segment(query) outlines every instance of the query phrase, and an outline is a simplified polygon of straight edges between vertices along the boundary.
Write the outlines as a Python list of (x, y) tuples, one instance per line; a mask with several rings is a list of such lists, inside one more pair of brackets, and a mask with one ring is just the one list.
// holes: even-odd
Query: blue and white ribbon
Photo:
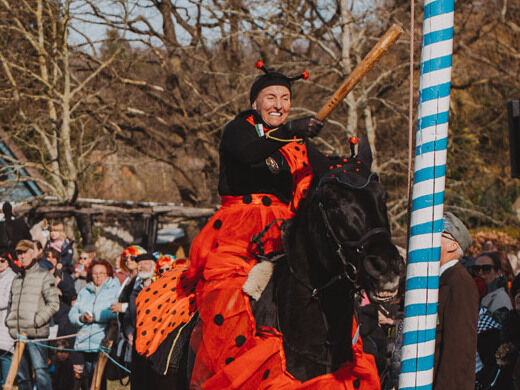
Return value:
[(401, 354), (401, 372), (399, 380), (399, 390), (423, 390), (432, 389), (438, 297), (440, 249), (441, 235), (443, 228), (443, 213), (450, 90), (453, 38), (454, 0), (425, 0), (421, 62), (420, 86), (414, 181), (412, 193), (412, 208), (407, 269), (407, 281), (405, 297), (405, 315), (403, 331), (403, 344)]

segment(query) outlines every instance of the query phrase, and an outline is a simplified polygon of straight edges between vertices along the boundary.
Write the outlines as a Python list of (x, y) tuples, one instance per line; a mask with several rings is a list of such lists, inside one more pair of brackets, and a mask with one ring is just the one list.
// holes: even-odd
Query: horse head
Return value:
[(393, 299), (398, 291), (399, 279), (403, 269), (403, 261), (391, 239), (386, 206), (387, 194), (377, 175), (370, 171), (372, 156), (366, 139), (361, 139), (358, 156), (332, 160), (328, 171), (320, 177), (317, 185), (311, 196), (310, 202), (318, 221), (315, 226), (316, 236), (327, 237), (321, 245), (321, 253), (328, 253), (328, 256), (318, 256), (329, 275), (342, 275), (357, 288), (362, 288), (373, 302), (380, 303)]

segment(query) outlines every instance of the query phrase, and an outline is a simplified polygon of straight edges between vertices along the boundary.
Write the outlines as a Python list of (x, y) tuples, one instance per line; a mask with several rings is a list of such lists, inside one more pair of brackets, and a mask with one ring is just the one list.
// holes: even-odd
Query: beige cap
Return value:
[(35, 247), (33, 242), (29, 240), (25, 239), (18, 242), (15, 249), (17, 251), (25, 252), (30, 249), (34, 249)]

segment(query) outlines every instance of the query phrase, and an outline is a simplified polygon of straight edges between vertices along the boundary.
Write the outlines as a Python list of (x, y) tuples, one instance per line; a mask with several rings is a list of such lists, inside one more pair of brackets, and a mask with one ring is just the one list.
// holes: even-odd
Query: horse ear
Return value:
[(358, 151), (357, 158), (369, 169), (370, 169), (373, 161), (373, 158), (371, 149), (370, 144), (366, 135), (360, 139), (360, 140), (358, 144)]

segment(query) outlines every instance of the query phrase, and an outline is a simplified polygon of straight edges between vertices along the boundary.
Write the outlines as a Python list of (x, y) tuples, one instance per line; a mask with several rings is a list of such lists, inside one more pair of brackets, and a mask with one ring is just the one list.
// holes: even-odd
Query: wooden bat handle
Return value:
[(379, 60), (382, 56), (395, 42), (403, 30), (400, 26), (394, 24), (384, 35), (357, 66), (344, 82), (327, 102), (320, 110), (316, 116), (320, 120), (324, 120), (336, 107), (341, 101), (357, 84), (366, 74)]

